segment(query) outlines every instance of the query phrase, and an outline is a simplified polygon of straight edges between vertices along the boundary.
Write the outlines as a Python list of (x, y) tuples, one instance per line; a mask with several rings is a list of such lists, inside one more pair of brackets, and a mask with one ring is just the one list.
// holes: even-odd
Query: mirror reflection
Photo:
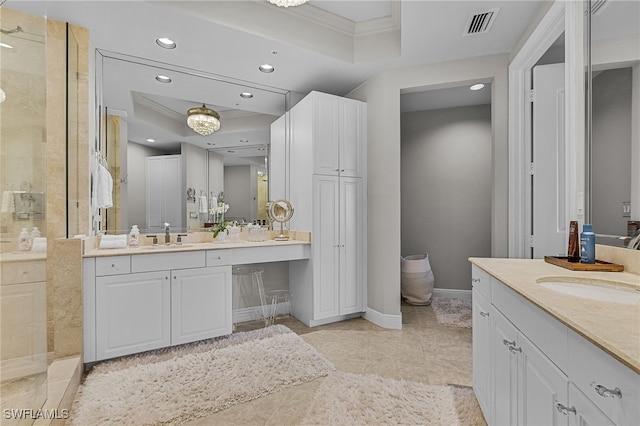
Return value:
[[(248, 222), (267, 219), (270, 124), (285, 113), (286, 92), (178, 67), (99, 50), (96, 67), (99, 85), (97, 97), (100, 114), (100, 139), (96, 147), (96, 161), (106, 161), (113, 176), (113, 207), (101, 210), (98, 228), (103, 231), (120, 231), (137, 224), (142, 232), (151, 233), (160, 231), (165, 223), (170, 223), (172, 232), (199, 229), (212, 222), (211, 209), (222, 203), (229, 206), (225, 215), (226, 219)], [(190, 127), (188, 121), (189, 111), (200, 113), (204, 105), (205, 119), (219, 115), (220, 129), (204, 135)]]
[(640, 155), (640, 130), (632, 124), (637, 123), (640, 112), (640, 31), (640, 2), (610, 1), (606, 2), (592, 2), (591, 15), (591, 77), (589, 93), (591, 97), (590, 126), (591, 135), (590, 194), (590, 220), (598, 236), (597, 243), (602, 244), (625, 246), (629, 240), (623, 237), (632, 235), (640, 222), (640, 177), (637, 166)]

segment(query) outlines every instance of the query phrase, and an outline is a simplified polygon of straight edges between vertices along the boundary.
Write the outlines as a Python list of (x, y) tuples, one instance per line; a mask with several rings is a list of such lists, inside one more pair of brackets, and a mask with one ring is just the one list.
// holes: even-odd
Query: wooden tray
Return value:
[(568, 269), (575, 271), (588, 271), (611, 272), (621, 272), (624, 270), (624, 266), (599, 260), (594, 264), (575, 263), (569, 262), (567, 257), (549, 256), (545, 256), (544, 260), (549, 263)]

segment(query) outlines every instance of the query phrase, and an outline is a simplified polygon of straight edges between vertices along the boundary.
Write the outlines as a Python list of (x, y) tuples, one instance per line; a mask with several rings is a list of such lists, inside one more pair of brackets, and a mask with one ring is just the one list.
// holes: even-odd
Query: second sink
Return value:
[(633, 288), (619, 285), (615, 282), (601, 281), (591, 281), (587, 282), (564, 280), (560, 278), (554, 278), (550, 279), (542, 279), (538, 280), (539, 284), (544, 287), (558, 292), (571, 295), (606, 302), (610, 302), (631, 305), (640, 305), (640, 289)]

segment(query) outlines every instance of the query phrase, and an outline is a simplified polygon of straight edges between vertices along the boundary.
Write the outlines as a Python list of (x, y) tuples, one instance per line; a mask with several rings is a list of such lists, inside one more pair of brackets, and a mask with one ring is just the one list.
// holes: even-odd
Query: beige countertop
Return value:
[(39, 252), (23, 251), (25, 252), (18, 252), (0, 253), (0, 262), (18, 262), (23, 261), (46, 260), (48, 254)]
[(597, 272), (573, 271), (550, 264), (540, 259), (469, 258), (470, 262), (476, 265), (593, 343), (636, 372), (640, 374), (640, 306), (600, 301), (561, 293), (540, 285), (538, 280), (542, 279), (557, 278), (581, 282), (606, 281), (618, 283), (622, 286), (640, 290), (640, 275), (624, 272)]
[(186, 242), (182, 245), (173, 244), (168, 246), (161, 244), (155, 246), (145, 245), (135, 248), (109, 249), (92, 249), (86, 251), (83, 257), (92, 257), (115, 256), (138, 254), (144, 254), (191, 251), (227, 249), (260, 247), (265, 248), (293, 245), (310, 245), (309, 241), (293, 240), (281, 241), (269, 240), (258, 242), (253, 242), (242, 240), (238, 242), (223, 241), (225, 242), (198, 242), (194, 243)]

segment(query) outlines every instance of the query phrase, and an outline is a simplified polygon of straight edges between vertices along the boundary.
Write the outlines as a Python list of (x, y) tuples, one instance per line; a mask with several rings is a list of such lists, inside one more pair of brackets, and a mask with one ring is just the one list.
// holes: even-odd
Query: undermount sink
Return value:
[(612, 281), (596, 281), (592, 280), (578, 281), (573, 281), (561, 278), (543, 278), (536, 281), (543, 287), (562, 293), (570, 295), (594, 300), (640, 306), (640, 288), (629, 287)]
[(175, 249), (191, 247), (194, 245), (190, 244), (175, 244), (167, 245), (163, 244), (161, 245), (147, 245), (141, 246), (141, 249), (146, 250), (156, 250), (171, 249)]

